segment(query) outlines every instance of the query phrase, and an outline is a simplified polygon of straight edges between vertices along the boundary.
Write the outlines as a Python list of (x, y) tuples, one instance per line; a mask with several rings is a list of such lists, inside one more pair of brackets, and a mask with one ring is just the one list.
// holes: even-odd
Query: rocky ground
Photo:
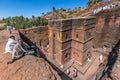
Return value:
[(1, 31), (0, 32), (0, 80), (61, 80), (61, 79), (57, 73), (43, 58), (40, 58), (30, 55), (25, 56), (11, 64), (7, 64), (7, 62), (11, 59), (11, 55), (9, 54), (4, 54), (4, 48), (6, 43), (9, 36), (9, 33), (5, 30)]
[(103, 64), (99, 67), (98, 72), (96, 74), (96, 79), (94, 80), (120, 80), (120, 75), (119, 77), (120, 73), (120, 70), (119, 72), (120, 68), (120, 41), (115, 45), (116, 46), (112, 48), (112, 50), (109, 54), (107, 59), (105, 60), (104, 60)]

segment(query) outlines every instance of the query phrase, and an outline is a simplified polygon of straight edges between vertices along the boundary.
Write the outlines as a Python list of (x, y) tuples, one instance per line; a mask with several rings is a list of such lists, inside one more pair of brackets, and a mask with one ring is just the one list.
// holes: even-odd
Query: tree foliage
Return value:
[(26, 18), (22, 16), (17, 16), (15, 17), (2, 18), (4, 19), (0, 20), (0, 23), (6, 23), (6, 26), (9, 25), (16, 28), (16, 29), (27, 28), (34, 26), (43, 26), (48, 24), (48, 23), (47, 19), (39, 17), (32, 16), (32, 18)]
[(88, 6), (91, 6), (95, 4), (96, 3), (104, 1), (102, 0), (89, 0), (88, 2)]

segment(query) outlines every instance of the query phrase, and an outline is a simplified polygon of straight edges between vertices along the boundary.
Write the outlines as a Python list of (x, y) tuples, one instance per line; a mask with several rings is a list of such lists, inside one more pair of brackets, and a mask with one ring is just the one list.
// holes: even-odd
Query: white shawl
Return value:
[(7, 44), (6, 42), (5, 51), (4, 53), (12, 53), (13, 49), (13, 48), (17, 43), (17, 41), (10, 38), (9, 37)]

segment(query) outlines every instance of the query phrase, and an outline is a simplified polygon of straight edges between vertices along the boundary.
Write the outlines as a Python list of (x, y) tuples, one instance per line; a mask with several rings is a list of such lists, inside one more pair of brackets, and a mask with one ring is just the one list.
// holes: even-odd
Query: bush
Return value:
[(0, 30), (5, 30), (6, 28), (6, 26), (2, 26), (1, 28), (0, 26)]

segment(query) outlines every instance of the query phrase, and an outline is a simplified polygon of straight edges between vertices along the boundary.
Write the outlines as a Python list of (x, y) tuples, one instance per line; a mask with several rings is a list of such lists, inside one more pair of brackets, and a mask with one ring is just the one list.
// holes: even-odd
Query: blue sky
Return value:
[(40, 16), (42, 14), (40, 13), (45, 13), (51, 11), (53, 6), (57, 9), (58, 9), (62, 8), (67, 9), (71, 8), (72, 9), (76, 7), (85, 7), (88, 1), (89, 0), (0, 0), (0, 18), (6, 17), (4, 18), (11, 16), (11, 17), (16, 16), (21, 16), (21, 15), (25, 17), (31, 17), (32, 15), (36, 16)]

